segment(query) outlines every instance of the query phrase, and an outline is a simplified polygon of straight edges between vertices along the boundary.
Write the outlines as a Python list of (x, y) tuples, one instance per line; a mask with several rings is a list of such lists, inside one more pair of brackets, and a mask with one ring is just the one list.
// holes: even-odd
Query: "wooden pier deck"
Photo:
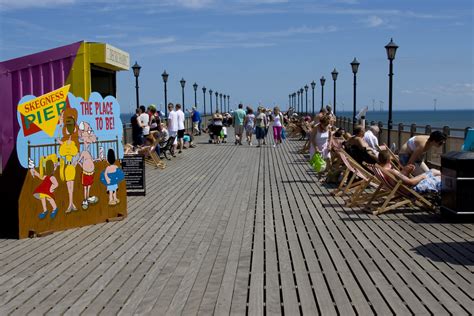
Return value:
[(195, 149), (189, 149), (168, 163), (165, 171), (147, 167), (147, 197), (129, 197), (129, 217), (124, 221), (91, 226), (58, 233), (38, 239), (16, 240), (0, 240), (0, 315), (55, 314), (78, 315), (127, 315), (138, 314), (161, 315), (219, 315), (236, 314), (337, 315), (444, 314), (467, 315), (473, 313), (474, 225), (469, 223), (449, 223), (438, 215), (404, 210), (375, 217), (356, 209), (344, 208), (342, 199), (330, 196), (328, 188), (321, 184), (297, 150), (303, 143), (290, 139), (280, 148), (237, 146), (231, 143), (210, 146), (203, 135)]

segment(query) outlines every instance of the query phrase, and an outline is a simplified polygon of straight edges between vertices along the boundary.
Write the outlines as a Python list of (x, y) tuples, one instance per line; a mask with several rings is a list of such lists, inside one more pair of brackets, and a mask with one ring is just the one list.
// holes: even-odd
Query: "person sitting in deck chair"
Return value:
[(426, 172), (414, 177), (409, 177), (405, 174), (409, 174), (416, 167), (413, 165), (407, 166), (406, 170), (399, 171), (392, 167), (392, 161), (391, 163), (392, 156), (388, 150), (383, 150), (379, 152), (378, 160), (378, 164), (383, 168), (395, 176), (395, 178), (400, 180), (406, 185), (412, 188), (419, 193), (439, 193), (441, 189), (441, 180), (440, 173), (437, 169), (432, 169)]
[(157, 126), (157, 130), (153, 133), (155, 140), (156, 138), (155, 145), (155, 151), (160, 158), (162, 158), (160, 155), (162, 146), (165, 146), (169, 138), (169, 133), (167, 129), (166, 128), (164, 123), (162, 123)]

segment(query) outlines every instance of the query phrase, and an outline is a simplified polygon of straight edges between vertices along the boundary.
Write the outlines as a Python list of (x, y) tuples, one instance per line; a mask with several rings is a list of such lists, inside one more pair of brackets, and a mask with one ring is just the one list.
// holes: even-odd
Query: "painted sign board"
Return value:
[(120, 105), (113, 96), (103, 97), (93, 91), (87, 101), (68, 92), (69, 84), (53, 91), (37, 97), (30, 95), (22, 97), (17, 108), (17, 118), (20, 129), (17, 136), (16, 145), (18, 160), (22, 168), (27, 170), (19, 200), (19, 237), (22, 238), (48, 231), (56, 231), (104, 222), (109, 218), (123, 217), (127, 216), (126, 185), (120, 161), (123, 157), (122, 135), (123, 131), (120, 116)]

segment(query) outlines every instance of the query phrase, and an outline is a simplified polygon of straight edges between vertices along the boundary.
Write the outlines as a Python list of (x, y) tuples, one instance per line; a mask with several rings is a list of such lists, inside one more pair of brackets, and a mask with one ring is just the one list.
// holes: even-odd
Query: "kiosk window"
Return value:
[(92, 92), (96, 92), (100, 93), (104, 97), (111, 95), (116, 97), (116, 72), (112, 70), (106, 69), (95, 65), (91, 65), (91, 88)]

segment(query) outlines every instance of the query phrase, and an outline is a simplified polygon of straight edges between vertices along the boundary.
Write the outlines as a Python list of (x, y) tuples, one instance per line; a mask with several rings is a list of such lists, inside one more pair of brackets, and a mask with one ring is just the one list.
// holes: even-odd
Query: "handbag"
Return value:
[(282, 128), (281, 133), (281, 139), (286, 139), (286, 129), (284, 128)]
[(313, 167), (314, 171), (318, 172), (319, 173), (325, 171), (326, 167), (326, 162), (322, 157), (322, 156), (319, 152), (314, 154), (310, 161), (310, 165)]

